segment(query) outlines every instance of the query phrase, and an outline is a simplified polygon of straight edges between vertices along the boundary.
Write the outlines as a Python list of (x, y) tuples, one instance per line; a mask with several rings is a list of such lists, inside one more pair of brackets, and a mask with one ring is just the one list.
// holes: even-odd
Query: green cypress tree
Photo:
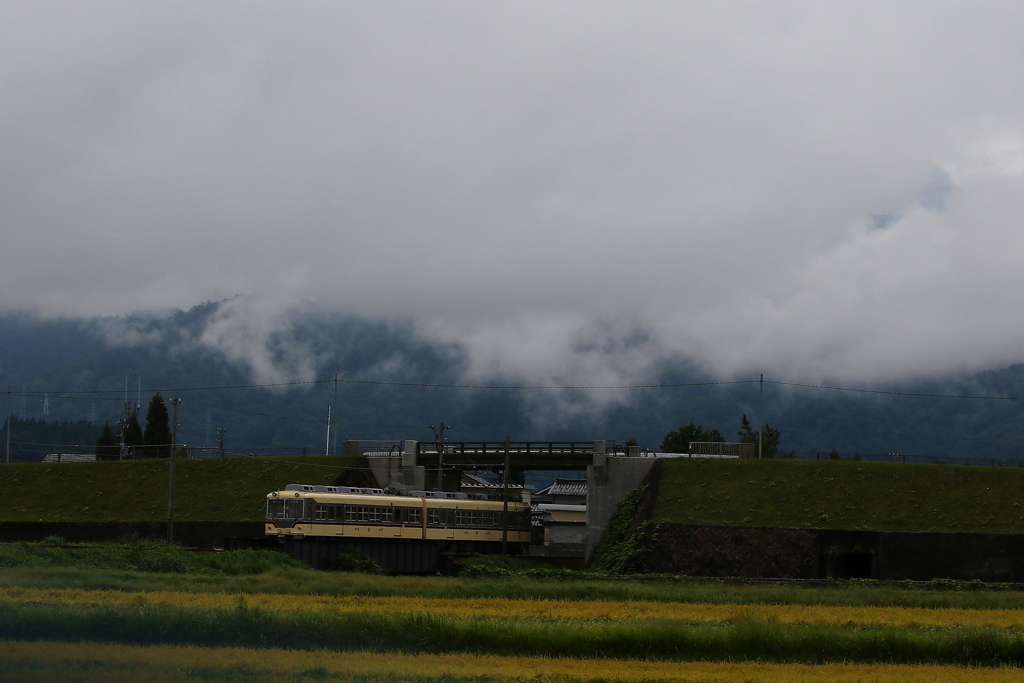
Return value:
[[(763, 451), (760, 455), (764, 458), (775, 458), (779, 453), (779, 446), (780, 434), (779, 430), (772, 428), (765, 422), (764, 429)], [(752, 444), (755, 449), (755, 455), (759, 446), (760, 430), (753, 430), (751, 423), (745, 414), (742, 417), (741, 428), (737, 433), (742, 443), (747, 443)], [(795, 457), (795, 451), (791, 454), (784, 454), (785, 457)]]
[(161, 457), (168, 456), (170, 452), (171, 434), (168, 411), (164, 399), (158, 391), (151, 399), (146, 416), (146, 427), (143, 435), (145, 444), (152, 456)]
[(117, 459), (119, 455), (119, 449), (111, 428), (109, 422), (105, 422), (104, 426), (100, 434), (96, 440), (96, 447), (95, 452), (97, 460), (104, 460)]

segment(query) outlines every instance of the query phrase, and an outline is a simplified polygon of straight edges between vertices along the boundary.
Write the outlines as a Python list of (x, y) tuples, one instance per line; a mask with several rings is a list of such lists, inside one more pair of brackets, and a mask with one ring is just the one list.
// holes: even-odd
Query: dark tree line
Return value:
[[(159, 392), (152, 397), (146, 415), (146, 425), (144, 429), (140, 425), (136, 411), (132, 412), (122, 427), (125, 445), (130, 457), (169, 457), (172, 438), (167, 407), (163, 398)], [(107, 421), (96, 441), (96, 459), (118, 459), (120, 455), (120, 433), (115, 431)]]
[[(10, 420), (10, 450), (12, 462), (39, 461), (48, 453), (63, 452), (77, 452), (77, 446), (90, 443), (95, 435), (96, 426), (87, 420), (71, 421), (48, 420), (41, 418), (22, 418), (12, 413)], [(6, 414), (0, 418), (0, 458), (6, 441)]]
[[(724, 443), (726, 440), (717, 429), (705, 431), (702, 425), (692, 421), (670, 431), (663, 437), (660, 448), (663, 453), (689, 453), (691, 442), (711, 442)], [(783, 453), (779, 451), (780, 431), (764, 424), (764, 437), (761, 456), (765, 458), (788, 457), (794, 457), (795, 453)], [(741, 421), (741, 425), (738, 431), (739, 442), (753, 445), (756, 453), (760, 438), (760, 430), (754, 430), (747, 416), (743, 414)]]

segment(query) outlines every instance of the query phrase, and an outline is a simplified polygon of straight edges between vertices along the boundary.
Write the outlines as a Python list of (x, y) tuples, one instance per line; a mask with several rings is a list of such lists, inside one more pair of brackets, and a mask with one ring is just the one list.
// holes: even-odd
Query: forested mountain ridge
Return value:
[[(164, 315), (77, 319), (44, 319), (28, 314), (0, 315), (0, 389), (11, 387), (11, 409), (19, 418), (77, 423), (83, 419), (99, 427), (121, 416), (127, 379), (129, 401), (147, 404), (154, 390), (180, 390), (179, 442), (213, 446), (218, 426), (227, 427), (227, 447), (246, 448), (280, 445), (325, 449), (327, 407), (333, 400), (335, 371), (344, 380), (403, 384), (340, 383), (333, 417), (338, 439), (433, 439), (427, 426), (441, 420), (455, 425), (451, 440), (496, 440), (504, 438), (546, 440), (637, 439), (641, 445), (656, 447), (666, 432), (692, 420), (733, 440), (743, 414), (757, 415), (757, 384), (633, 390), (602, 408), (588, 409), (581, 392), (565, 392), (555, 400), (534, 400), (528, 392), (460, 389), (408, 385), (463, 383), (467, 352), (456, 344), (432, 343), (417, 335), (412, 326), (300, 310), (284, 325), (255, 340), (243, 335), (211, 334), (221, 322), (222, 304), (211, 303)], [(875, 453), (896, 452), (941, 456), (1019, 457), (1024, 454), (1024, 401), (949, 398), (953, 395), (1024, 397), (1024, 364), (970, 375), (875, 388), (948, 396), (940, 398), (859, 394), (765, 384), (765, 419), (781, 432), (780, 450)], [(673, 384), (714, 380), (684, 363), (666, 363), (655, 383)], [(311, 382), (287, 387), (185, 391), (190, 388), (235, 386), (278, 381)]]

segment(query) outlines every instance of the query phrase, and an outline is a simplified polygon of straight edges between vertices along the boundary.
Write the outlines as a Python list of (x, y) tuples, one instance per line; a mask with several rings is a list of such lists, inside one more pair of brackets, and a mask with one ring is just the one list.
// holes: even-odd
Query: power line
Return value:
[[(491, 385), (397, 382), (345, 379), (338, 378), (337, 382), (341, 383), (384, 386), (461, 389), (504, 390), (619, 390), (673, 388), (731, 385), (755, 383), (759, 380), (744, 380), (654, 384), (612, 385)], [(334, 379), (291, 382), (195, 387), (147, 388), (145, 392), (172, 392), (284, 387), (334, 383)], [(37, 395), (48, 393), (61, 394), (60, 398), (70, 398), (77, 395), (116, 394), (121, 390), (82, 390), (78, 391), (47, 392), (35, 391), (27, 393)]]
[(767, 383), (786, 386), (846, 392), (913, 397), (942, 398), (983, 400), (996, 400), (1017, 401), (1024, 400), (1024, 397), (951, 394), (928, 393), (922, 392), (908, 392), (885, 390), (864, 389), (785, 382), (781, 381), (763, 380)]
[[(338, 383), (379, 386), (422, 388), (490, 390), (561, 390), (570, 391), (662, 389), (758, 384), (760, 379), (649, 384), (597, 385), (495, 385), (410, 382), (396, 382), (337, 378)], [(857, 393), (926, 398), (940, 398), (1019, 401), (1024, 400), (1024, 396), (1002, 396), (917, 392), (858, 388), (779, 381), (765, 379), (763, 383), (802, 388)], [(202, 386), (198, 387), (146, 388), (147, 392), (159, 393), (291, 387), (334, 383), (335, 379), (326, 379), (289, 382)], [(51, 393), (56, 398), (72, 400), (91, 396), (93, 400), (120, 400), (115, 396), (101, 396), (105, 394), (119, 394), (121, 390), (40, 391), (26, 392), (26, 394), (44, 396)], [(273, 415), (215, 406), (219, 409), (281, 419), (323, 423), (319, 420)]]
[(203, 406), (208, 408), (256, 416), (267, 417), (275, 419), (287, 420), (305, 422), (317, 424), (322, 424), (322, 421), (308, 418), (292, 417), (244, 410), (222, 406), (216, 406), (198, 401), (194, 401), (195, 405)]

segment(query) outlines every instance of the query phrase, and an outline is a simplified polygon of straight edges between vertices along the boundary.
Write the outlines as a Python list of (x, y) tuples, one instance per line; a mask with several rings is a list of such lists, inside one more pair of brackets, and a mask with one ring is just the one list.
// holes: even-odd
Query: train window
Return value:
[(322, 521), (327, 520), (327, 514), (328, 506), (319, 504), (314, 505), (314, 520)]
[(428, 524), (432, 526), (439, 526), (441, 523), (441, 510), (437, 509), (428, 509)]
[(281, 499), (268, 499), (267, 504), (267, 519), (279, 519), (284, 518), (285, 504), (284, 506), (285, 501)]
[(300, 499), (286, 499), (282, 501), (284, 504), (284, 510), (282, 518), (287, 519), (302, 519), (304, 515), (303, 501)]
[[(528, 527), (530, 527), (530, 518), (529, 513), (515, 512), (511, 511), (507, 513), (508, 517), (508, 525), (510, 529)], [(499, 515), (495, 522), (495, 526), (501, 526), (500, 515)]]
[(461, 510), (456, 511), (456, 519), (455, 524), (459, 526), (480, 526), (482, 523), (482, 512), (475, 510)]

